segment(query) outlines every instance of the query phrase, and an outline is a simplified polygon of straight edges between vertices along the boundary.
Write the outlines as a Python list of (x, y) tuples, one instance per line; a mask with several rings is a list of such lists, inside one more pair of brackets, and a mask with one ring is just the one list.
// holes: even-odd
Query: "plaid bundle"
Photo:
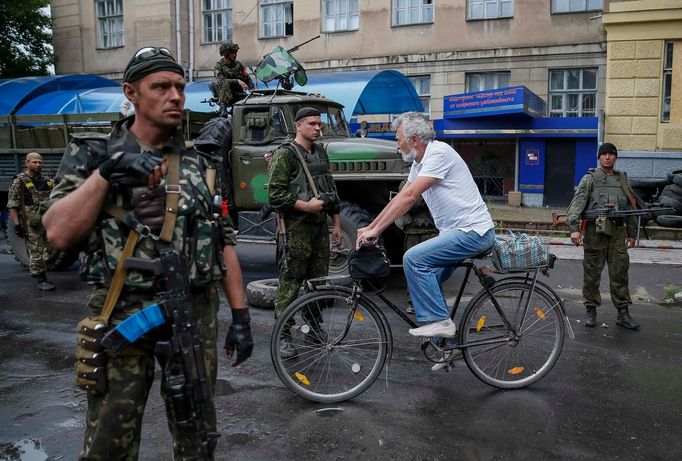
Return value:
[(531, 236), (527, 234), (509, 232), (509, 238), (504, 238), (496, 237), (493, 249), (492, 256), (493, 263), (496, 269), (504, 272), (523, 271), (547, 265), (549, 260), (549, 252), (541, 237), (537, 236)]

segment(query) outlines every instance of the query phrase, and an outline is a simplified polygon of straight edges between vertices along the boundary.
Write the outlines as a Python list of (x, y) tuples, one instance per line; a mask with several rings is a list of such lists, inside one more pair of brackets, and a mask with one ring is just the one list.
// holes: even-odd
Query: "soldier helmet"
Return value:
[(221, 56), (227, 56), (231, 51), (235, 51), (235, 52), (239, 50), (239, 45), (230, 41), (226, 42), (220, 46), (219, 51)]

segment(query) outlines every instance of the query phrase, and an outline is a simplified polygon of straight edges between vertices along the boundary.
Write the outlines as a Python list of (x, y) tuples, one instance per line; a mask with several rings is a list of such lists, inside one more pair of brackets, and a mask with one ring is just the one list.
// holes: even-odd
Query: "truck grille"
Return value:
[(384, 172), (388, 171), (387, 162), (383, 161), (362, 161), (358, 162), (331, 162), (331, 172), (338, 172), (363, 171), (365, 172), (370, 171)]

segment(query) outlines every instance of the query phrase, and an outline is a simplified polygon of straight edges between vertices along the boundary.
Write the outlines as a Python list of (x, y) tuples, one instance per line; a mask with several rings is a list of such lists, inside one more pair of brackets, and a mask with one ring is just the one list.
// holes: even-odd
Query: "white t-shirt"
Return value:
[(429, 209), (439, 232), (444, 232), (457, 229), (465, 231), (473, 231), (482, 236), (490, 229), (494, 227), (492, 219), (466, 164), (456, 151), (449, 145), (440, 141), (430, 141), (421, 162), (413, 162), (408, 179), (412, 183), (419, 175), (440, 180), (421, 194)]

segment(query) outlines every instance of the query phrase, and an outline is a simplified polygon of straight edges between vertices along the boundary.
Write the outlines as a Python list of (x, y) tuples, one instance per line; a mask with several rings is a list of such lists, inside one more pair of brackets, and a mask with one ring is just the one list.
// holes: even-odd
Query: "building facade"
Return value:
[(678, 0), (636, 0), (618, 2), (612, 1), (603, 18), (608, 47), (605, 113), (605, 141), (614, 143), (620, 150), (619, 168), (626, 169), (631, 176), (642, 177), (663, 177), (669, 169), (682, 167), (682, 71), (682, 2)]

